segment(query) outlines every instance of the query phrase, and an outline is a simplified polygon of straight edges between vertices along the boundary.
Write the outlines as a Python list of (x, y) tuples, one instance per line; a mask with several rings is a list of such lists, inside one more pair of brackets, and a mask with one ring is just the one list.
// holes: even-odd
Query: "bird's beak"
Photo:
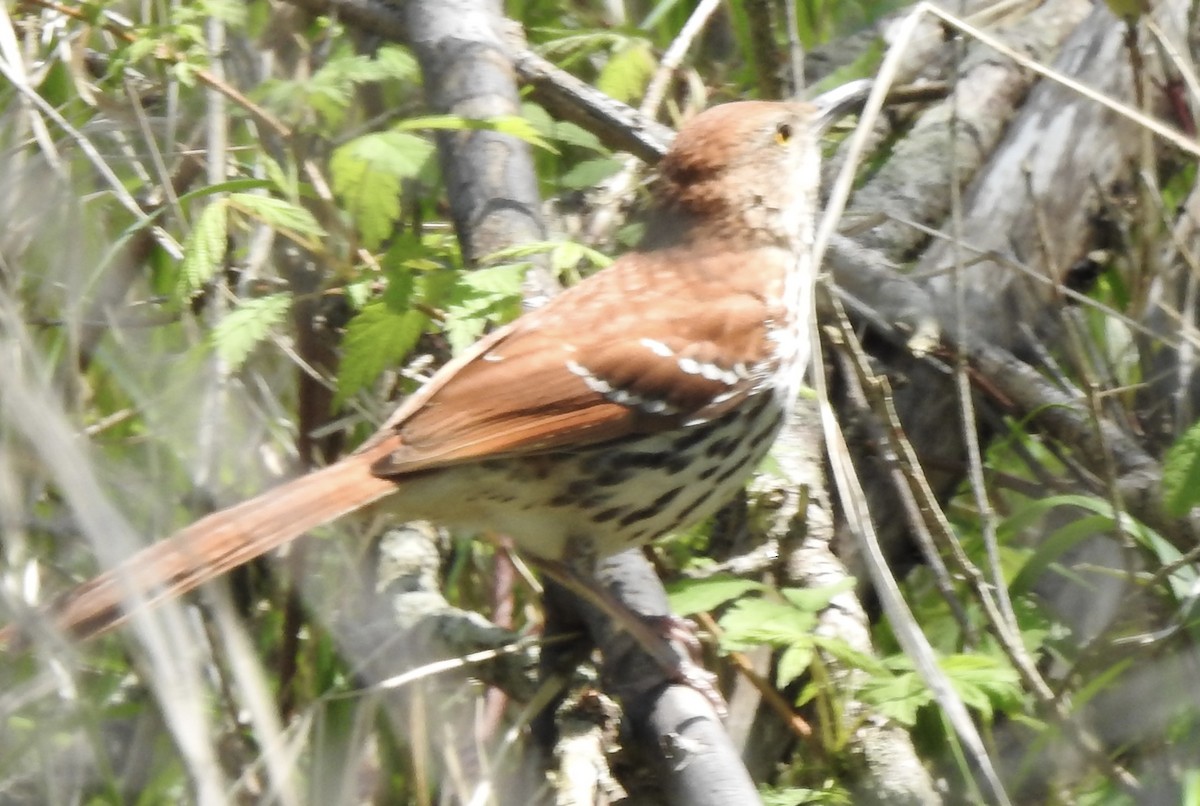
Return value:
[(814, 122), (818, 134), (824, 133), (835, 123), (846, 115), (860, 109), (864, 105), (873, 85), (871, 79), (859, 79), (838, 87), (822, 94), (810, 102), (819, 110)]

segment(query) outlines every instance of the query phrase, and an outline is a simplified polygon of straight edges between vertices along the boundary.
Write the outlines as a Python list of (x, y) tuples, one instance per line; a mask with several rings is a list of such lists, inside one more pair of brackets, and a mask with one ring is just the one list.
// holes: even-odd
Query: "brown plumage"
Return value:
[[(430, 519), (453, 527), (500, 530), (526, 553), (554, 560), (581, 544), (599, 557), (638, 544), (706, 516), (730, 496), (765, 454), (794, 396), (808, 357), (807, 324), (813, 269), (809, 262), (818, 174), (816, 136), (827, 120), (805, 104), (747, 102), (715, 107), (686, 125), (663, 161), (644, 245), (537, 310), (485, 338), (442, 370), (404, 404), (361, 449), (336, 463), (198, 521), (68, 594), (52, 612), (62, 629), (89, 636), (120, 623), (129, 607), (179, 595), (328, 521), (379, 502), (411, 519)], [(0, 643), (12, 640), (11, 628), (0, 632)]]

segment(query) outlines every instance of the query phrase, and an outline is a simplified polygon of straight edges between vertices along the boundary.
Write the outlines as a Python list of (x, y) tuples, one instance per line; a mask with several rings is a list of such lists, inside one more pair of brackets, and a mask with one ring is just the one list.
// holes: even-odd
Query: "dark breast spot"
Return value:
[(606, 509), (591, 516), (592, 523), (600, 524), (605, 523), (619, 516), (625, 512), (625, 507), (618, 506)]
[(735, 462), (732, 462), (723, 469), (714, 479), (714, 485), (719, 486), (747, 468), (750, 459), (750, 455), (746, 455)]
[(773, 436), (774, 432), (779, 428), (782, 422), (782, 411), (778, 411), (749, 439), (749, 446), (752, 451), (761, 446), (763, 442)]
[(705, 451), (705, 456), (711, 459), (725, 456), (732, 450), (736, 443), (736, 438), (732, 436), (728, 436), (714, 440), (707, 445)]
[(707, 425), (699, 427), (695, 427), (685, 431), (682, 435), (675, 438), (672, 443), (672, 449), (676, 452), (685, 452), (695, 447), (700, 443), (711, 435), (711, 427)]
[(619, 522), (620, 527), (628, 527), (642, 520), (647, 520), (652, 518), (673, 501), (682, 491), (683, 487), (674, 487), (662, 494), (652, 502), (641, 508), (628, 513)]

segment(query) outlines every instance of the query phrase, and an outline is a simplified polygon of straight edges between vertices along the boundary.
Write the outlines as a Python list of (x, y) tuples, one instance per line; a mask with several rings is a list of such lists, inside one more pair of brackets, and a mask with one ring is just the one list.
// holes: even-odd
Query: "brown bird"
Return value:
[[(714, 107), (685, 125), (661, 163), (644, 241), (636, 250), (532, 312), (489, 335), (444, 368), (397, 410), (359, 450), (337, 462), (196, 522), (68, 593), (51, 611), (58, 627), (80, 636), (94, 635), (121, 623), (133, 606), (178, 596), (327, 522), (377, 503), (411, 520), (426, 519), (457, 529), (507, 533), (522, 552), (552, 563), (614, 554), (704, 518), (729, 499), (765, 455), (792, 404), (809, 358), (808, 324), (815, 267), (810, 263), (819, 169), (818, 136), (841, 111), (801, 103), (741, 102)], [(0, 632), (0, 646), (15, 637), (11, 626)]]

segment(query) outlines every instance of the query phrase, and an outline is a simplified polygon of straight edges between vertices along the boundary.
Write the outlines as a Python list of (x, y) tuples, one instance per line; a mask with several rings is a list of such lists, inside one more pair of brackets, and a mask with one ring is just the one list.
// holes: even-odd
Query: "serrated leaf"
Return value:
[(482, 335), (487, 325), (487, 320), (483, 317), (474, 317), (454, 316), (448, 318), (444, 324), (443, 332), (451, 348), (452, 354), (457, 356), (479, 339)]
[(234, 179), (201, 187), (180, 196), (178, 201), (182, 204), (210, 196), (235, 192), (270, 188), (271, 182), (261, 179)]
[(737, 602), (719, 620), (724, 633), (720, 645), (725, 649), (742, 649), (765, 643), (775, 646), (786, 646), (796, 643), (811, 642), (816, 620), (813, 614), (800, 611), (788, 604), (764, 599), (742, 599)]
[(582, 262), (593, 267), (602, 268), (611, 264), (612, 259), (596, 250), (574, 241), (562, 241), (556, 243), (550, 255), (552, 269), (558, 274), (577, 269)]
[(417, 75), (416, 60), (405, 51), (395, 46), (384, 48), (374, 57), (358, 54), (339, 55), (330, 59), (308, 80), (301, 82), (273, 82), (269, 91), (272, 97), (297, 110), (301, 107), (315, 111), (323, 120), (332, 125), (339, 123), (354, 97), (354, 88), (361, 84), (380, 81), (408, 81)]
[(410, 307), (410, 303), (416, 283), (412, 272), (404, 269), (397, 269), (387, 272), (388, 283), (382, 300), (394, 310), (401, 311)]
[(622, 166), (621, 161), (613, 158), (598, 158), (583, 161), (577, 164), (561, 177), (560, 184), (565, 188), (579, 190), (594, 187), (620, 170)]
[(509, 321), (519, 314), (523, 279), (528, 269), (529, 263), (517, 263), (489, 267), (461, 274), (452, 293), (454, 301), (446, 306), (445, 333), (456, 355), (476, 340), (489, 323)]
[(179, 285), (181, 295), (186, 297), (209, 281), (223, 263), (227, 245), (228, 223), (226, 199), (219, 199), (208, 205), (201, 213), (184, 245), (184, 255), (181, 267)]
[(298, 181), (294, 172), (286, 172), (281, 165), (268, 154), (264, 152), (258, 155), (258, 160), (270, 182), (278, 192), (290, 198), (295, 198), (298, 194)]
[(672, 612), (684, 617), (699, 612), (708, 612), (751, 591), (760, 591), (765, 589), (764, 584), (751, 580), (729, 577), (720, 577), (703, 580), (681, 580), (669, 586), (668, 593)]
[(776, 686), (782, 689), (797, 679), (806, 672), (812, 662), (813, 656), (813, 649), (811, 644), (793, 644), (785, 649), (781, 654), (777, 663), (776, 678)]
[(1162, 486), (1164, 507), (1173, 517), (1184, 517), (1196, 506), (1200, 503), (1200, 421), (1190, 427), (1170, 448), (1164, 457)]
[(887, 674), (887, 668), (879, 659), (854, 648), (843, 639), (828, 636), (814, 635), (812, 641), (816, 648), (845, 665), (864, 670), (873, 675)]
[(494, 295), (520, 297), (522, 290), (522, 286), (528, 265), (514, 264), (484, 267), (464, 273), (461, 278), (462, 285), (477, 292)]
[(818, 612), (826, 608), (835, 596), (853, 589), (857, 581), (852, 577), (848, 577), (830, 585), (817, 588), (785, 588), (780, 591), (785, 598), (794, 606), (802, 610), (810, 612)]
[(239, 368), (257, 344), (265, 338), (273, 328), (286, 318), (292, 299), (292, 294), (285, 292), (262, 297), (243, 300), (218, 323), (211, 333), (211, 341), (219, 356), (234, 369)]
[(810, 803), (827, 804), (849, 802), (844, 799), (834, 800), (830, 788), (824, 788), (819, 790), (794, 787), (787, 787), (760, 792), (763, 806), (803, 806)]
[(428, 324), (428, 316), (416, 310), (397, 311), (382, 301), (367, 306), (349, 322), (343, 342), (343, 353), (338, 380), (337, 404), (371, 384), (388, 368), (398, 366), (414, 347)]
[(229, 196), (229, 203), (246, 214), (277, 230), (289, 231), (296, 234), (318, 238), (325, 237), (325, 231), (307, 209), (284, 199), (263, 195), (243, 193), (234, 193)]
[(1022, 691), (1019, 677), (1012, 667), (996, 658), (985, 655), (954, 654), (941, 659), (940, 665), (962, 700), (969, 706), (986, 715), (991, 715), (996, 709), (1007, 710), (1019, 708), (1022, 698)]
[(395, 129), (399, 131), (420, 130), (489, 130), (509, 135), (552, 153), (558, 153), (556, 149), (543, 137), (534, 124), (522, 117), (515, 115), (502, 115), (481, 119), (452, 115), (435, 115), (409, 119), (396, 124)]
[(640, 97), (657, 67), (650, 43), (639, 39), (630, 41), (612, 55), (601, 71), (596, 82), (597, 89), (621, 102), (630, 103)]
[(605, 154), (611, 153), (595, 134), (569, 121), (561, 121), (555, 123), (551, 136), (564, 143), (581, 148)]
[(416, 176), (424, 170), (434, 153), (434, 146), (423, 138), (406, 132), (391, 131), (364, 135), (349, 142), (335, 150), (330, 162), (332, 186), (357, 225), (365, 246), (374, 250), (391, 234), (400, 216), (401, 180)]
[(932, 701), (932, 695), (915, 673), (909, 672), (891, 676), (874, 676), (864, 686), (860, 695), (864, 701), (870, 703), (882, 715), (906, 727), (910, 727), (916, 723), (918, 709)]

